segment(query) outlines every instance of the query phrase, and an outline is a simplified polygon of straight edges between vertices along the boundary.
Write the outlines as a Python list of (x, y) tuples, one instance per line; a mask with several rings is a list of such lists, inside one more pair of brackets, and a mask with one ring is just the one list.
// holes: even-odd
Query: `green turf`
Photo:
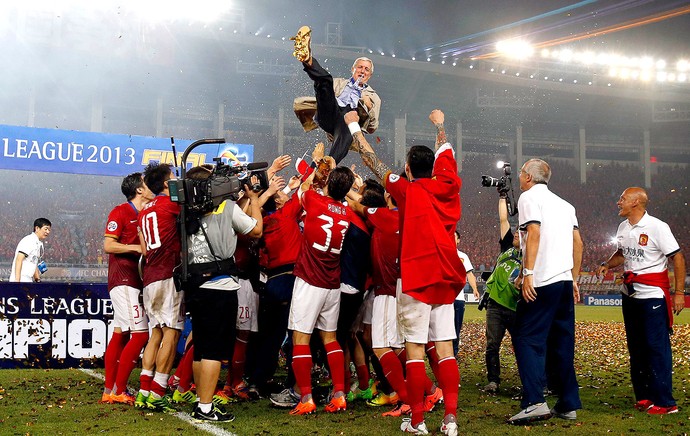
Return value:
[[(462, 379), (458, 416), (461, 434), (566, 434), (583, 435), (614, 434), (686, 434), (690, 429), (690, 401), (687, 395), (690, 367), (687, 362), (690, 355), (690, 313), (686, 310), (679, 318), (672, 341), (674, 349), (674, 393), (680, 408), (680, 413), (666, 416), (652, 416), (632, 410), (633, 397), (627, 370), (628, 358), (619, 308), (581, 306), (577, 308), (576, 349), (576, 368), (584, 410), (578, 411), (578, 420), (573, 422), (554, 419), (527, 427), (511, 427), (504, 421), (519, 410), (519, 402), (511, 397), (518, 393), (519, 381), (512, 352), (507, 339), (502, 350), (503, 380), (499, 394), (495, 396), (486, 395), (478, 388), (486, 383), (484, 365), (484, 312), (477, 311), (476, 306), (468, 305), (462, 335), (462, 345), (458, 360)], [(102, 382), (78, 370), (0, 370), (0, 435), (86, 434), (161, 435), (204, 434), (185, 422), (169, 415), (139, 411), (127, 406), (98, 404)], [(271, 408), (267, 399), (254, 403), (240, 403), (230, 407), (237, 418), (235, 422), (217, 425), (238, 435), (382, 435), (399, 434), (399, 419), (381, 417), (380, 412), (387, 409), (371, 408), (361, 403), (350, 404), (347, 412), (335, 415), (319, 412), (315, 415), (304, 417), (290, 417), (286, 410)], [(439, 409), (426, 417), (429, 429), (437, 435), (443, 412)], [(553, 405), (555, 398), (548, 397), (549, 404)], [(136, 371), (131, 380), (136, 385)], [(188, 413), (189, 406), (179, 408)]]

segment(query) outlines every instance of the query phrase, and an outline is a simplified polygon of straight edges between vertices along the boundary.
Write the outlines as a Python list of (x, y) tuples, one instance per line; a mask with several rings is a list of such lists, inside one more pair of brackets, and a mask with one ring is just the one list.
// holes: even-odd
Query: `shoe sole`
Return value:
[(298, 403), (297, 402), (288, 404), (288, 403), (277, 402), (271, 399), (271, 403), (274, 407), (281, 408), (292, 408), (296, 407)]
[(220, 420), (213, 420), (209, 419), (199, 418), (192, 417), (192, 420), (197, 423), (222, 423), (233, 422), (235, 419), (234, 415), (231, 419), (225, 420), (224, 421)]
[(512, 425), (521, 425), (526, 424), (537, 421), (547, 420), (551, 418), (552, 416), (549, 412), (548, 414), (529, 417), (522, 418), (518, 419), (512, 421), (508, 420), (508, 423)]
[(314, 414), (317, 411), (315, 410), (311, 410), (311, 411), (305, 412), (291, 413), (293, 412), (288, 413), (292, 416), (301, 416)]

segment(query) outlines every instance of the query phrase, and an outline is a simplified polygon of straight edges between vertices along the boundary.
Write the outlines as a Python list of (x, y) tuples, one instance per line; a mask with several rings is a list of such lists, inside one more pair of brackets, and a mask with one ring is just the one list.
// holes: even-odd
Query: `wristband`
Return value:
[(361, 127), (360, 127), (358, 122), (352, 122), (348, 124), (348, 128), (351, 134), (352, 135), (353, 135), (358, 132), (361, 132)]
[(286, 185), (282, 190), (282, 192), (286, 194), (287, 196), (291, 191), (290, 187)]

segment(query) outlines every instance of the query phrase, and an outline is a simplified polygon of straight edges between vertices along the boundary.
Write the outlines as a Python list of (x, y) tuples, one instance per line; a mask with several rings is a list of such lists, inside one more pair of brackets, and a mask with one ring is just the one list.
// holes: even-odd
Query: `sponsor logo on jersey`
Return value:
[(648, 242), (648, 235), (644, 234), (641, 234), (639, 238), (639, 245), (644, 246), (646, 246)]
[(107, 225), (107, 230), (110, 232), (117, 230), (118, 226), (116, 221), (109, 221)]
[(400, 176), (396, 174), (390, 174), (389, 177), (389, 182), (393, 183), (398, 181), (400, 178)]

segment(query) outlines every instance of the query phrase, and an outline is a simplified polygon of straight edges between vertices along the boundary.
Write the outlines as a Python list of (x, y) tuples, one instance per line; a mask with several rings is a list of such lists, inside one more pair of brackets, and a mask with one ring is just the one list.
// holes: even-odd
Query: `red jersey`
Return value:
[(255, 268), (257, 259), (256, 256), (255, 245), (256, 239), (250, 237), (242, 234), (237, 234), (237, 243), (234, 255), (233, 256), (235, 265), (241, 278), (244, 278)]
[(329, 197), (321, 195), (311, 189), (302, 194), (302, 205), (306, 213), (304, 220), (304, 231), (302, 247), (296, 262), (294, 274), (313, 286), (330, 289), (337, 289), (340, 285), (340, 252), (342, 248), (344, 236), (352, 219), (353, 212), (350, 208)]
[(261, 258), (260, 262), (262, 266), (269, 270), (280, 266), (292, 264), (296, 262), (302, 243), (303, 236), (299, 226), (299, 219), (302, 214), (303, 210), (297, 194), (294, 194), (282, 207), (271, 214), (264, 217), (263, 222), (263, 233), (264, 245), (260, 254)]
[(173, 269), (181, 263), (180, 250), (180, 238), (177, 227), (177, 218), (180, 212), (179, 204), (172, 202), (168, 195), (158, 195), (144, 207), (139, 216), (139, 226), (143, 233), (147, 248), (146, 261), (144, 269), (143, 285), (146, 286), (151, 283), (173, 277)]
[(387, 174), (384, 180), (386, 189), (396, 201), (400, 211), (401, 249), (400, 263), (401, 267), (402, 291), (427, 304), (451, 304), (465, 284), (466, 273), (458, 256), (454, 238), (454, 232), (461, 213), (460, 195), (461, 181), (457, 174), (457, 166), (452, 149), (449, 144), (443, 144), (436, 153), (432, 178), (420, 178), (411, 182), (391, 173)]
[(364, 217), (372, 230), (371, 243), (372, 279), (376, 296), (383, 295), (396, 296), (397, 279), (400, 278), (399, 249), (400, 251), (399, 216), (398, 209), (382, 208), (366, 208)]
[[(113, 208), (108, 217), (104, 236), (109, 237), (120, 243), (128, 245), (139, 245), (138, 230), (138, 212), (136, 208), (132, 203), (128, 201)], [(108, 276), (108, 289), (111, 290), (117, 286), (125, 285), (138, 289), (142, 289), (142, 282), (138, 272), (138, 263), (139, 255), (134, 253), (120, 253), (122, 254), (109, 253)]]

